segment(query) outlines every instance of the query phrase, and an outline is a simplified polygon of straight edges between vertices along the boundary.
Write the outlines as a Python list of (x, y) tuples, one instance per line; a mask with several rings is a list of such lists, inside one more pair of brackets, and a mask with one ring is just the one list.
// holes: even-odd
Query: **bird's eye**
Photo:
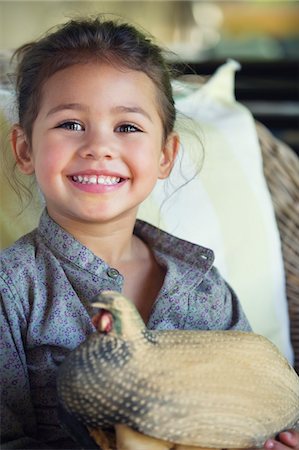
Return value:
[(84, 129), (84, 127), (79, 122), (71, 121), (67, 121), (58, 125), (57, 128), (61, 128), (72, 131), (83, 131)]
[(116, 129), (117, 132), (126, 133), (128, 133), (141, 132), (141, 131), (137, 126), (130, 124), (123, 124), (119, 126)]

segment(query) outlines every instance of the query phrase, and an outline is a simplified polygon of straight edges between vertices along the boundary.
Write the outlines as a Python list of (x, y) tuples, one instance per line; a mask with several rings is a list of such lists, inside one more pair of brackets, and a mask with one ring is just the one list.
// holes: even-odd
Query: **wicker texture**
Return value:
[(291, 332), (291, 338), (295, 355), (295, 369), (299, 375), (299, 159), (295, 152), (285, 144), (277, 139), (262, 125), (257, 122), (257, 130), (263, 157), (264, 172), (272, 198), (281, 239), (286, 279), (286, 288), (289, 312)]

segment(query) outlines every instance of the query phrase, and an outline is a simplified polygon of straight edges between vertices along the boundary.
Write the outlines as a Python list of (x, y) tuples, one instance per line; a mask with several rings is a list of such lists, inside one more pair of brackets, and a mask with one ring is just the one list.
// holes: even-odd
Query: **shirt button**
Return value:
[(118, 270), (114, 268), (110, 268), (107, 270), (107, 274), (110, 278), (114, 279), (118, 278), (119, 274)]

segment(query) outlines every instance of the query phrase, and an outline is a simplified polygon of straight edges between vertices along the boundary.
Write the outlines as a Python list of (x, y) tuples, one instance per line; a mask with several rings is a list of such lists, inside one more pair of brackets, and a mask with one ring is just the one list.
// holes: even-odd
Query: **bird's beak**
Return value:
[(92, 317), (92, 322), (95, 327), (99, 333), (110, 333), (113, 327), (113, 319), (111, 313), (105, 310), (100, 310), (97, 314)]

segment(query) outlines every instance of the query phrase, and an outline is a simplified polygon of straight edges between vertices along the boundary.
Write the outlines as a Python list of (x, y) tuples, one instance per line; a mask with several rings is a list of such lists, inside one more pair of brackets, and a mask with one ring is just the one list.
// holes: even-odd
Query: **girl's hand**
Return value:
[(294, 430), (288, 430), (284, 432), (282, 432), (278, 435), (277, 439), (269, 439), (265, 442), (264, 447), (264, 449), (269, 450), (288, 450), (292, 449), (295, 450), (299, 450), (299, 432)]

